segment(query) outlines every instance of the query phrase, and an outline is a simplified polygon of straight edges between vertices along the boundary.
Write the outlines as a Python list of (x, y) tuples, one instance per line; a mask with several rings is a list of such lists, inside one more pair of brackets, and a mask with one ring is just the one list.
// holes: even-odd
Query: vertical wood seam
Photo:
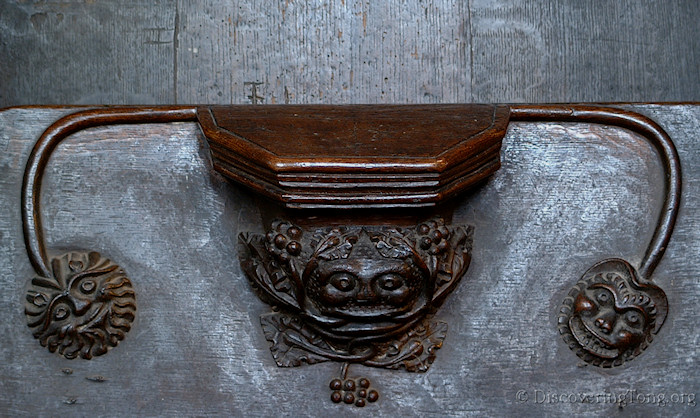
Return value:
[(178, 105), (178, 63), (179, 33), (179, 1), (176, 0), (175, 5), (174, 27), (173, 34), (173, 103)]
[(473, 103), (474, 101), (474, 59), (473, 48), (472, 17), (472, 0), (467, 0), (468, 16), (468, 33), (469, 51), (470, 89), (470, 102)]

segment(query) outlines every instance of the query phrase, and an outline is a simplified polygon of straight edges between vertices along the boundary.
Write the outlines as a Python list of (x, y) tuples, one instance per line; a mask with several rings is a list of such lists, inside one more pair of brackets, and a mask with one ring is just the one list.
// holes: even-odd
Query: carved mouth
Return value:
[(313, 313), (352, 320), (367, 321), (375, 320), (379, 321), (384, 320), (403, 322), (404, 319), (412, 318), (418, 313), (424, 311), (427, 305), (426, 297), (421, 296), (411, 302), (407, 302), (402, 306), (396, 306), (385, 303), (378, 303), (374, 302), (365, 304), (358, 301), (340, 306), (327, 306), (317, 301), (312, 301), (312, 303), (307, 303), (307, 313)]
[(343, 339), (348, 337), (373, 339), (386, 337), (394, 333), (398, 330), (407, 328), (426, 315), (424, 310), (413, 311), (413, 312), (396, 317), (379, 315), (368, 318), (354, 317), (348, 315), (342, 318), (334, 318), (318, 312), (305, 311), (304, 318), (307, 319), (321, 331), (330, 337)]
[(394, 306), (382, 304), (380, 305), (366, 305), (359, 304), (352, 306), (346, 306), (337, 308), (327, 309), (331, 312), (358, 318), (387, 317), (396, 316), (406, 311), (408, 308), (402, 308), (400, 309)]
[(569, 321), (569, 327), (573, 335), (576, 339), (583, 349), (594, 355), (601, 357), (610, 359), (617, 358), (620, 354), (620, 350), (609, 345), (604, 338), (589, 328), (577, 317), (572, 317)]

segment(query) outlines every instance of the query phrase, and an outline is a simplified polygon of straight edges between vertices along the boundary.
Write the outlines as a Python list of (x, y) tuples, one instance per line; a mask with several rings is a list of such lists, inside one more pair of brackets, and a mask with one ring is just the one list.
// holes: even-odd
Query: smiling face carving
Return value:
[(559, 329), (568, 345), (583, 359), (592, 364), (603, 367), (618, 366), (640, 354), (649, 344), (665, 319), (667, 308), (667, 302), (664, 292), (654, 284), (640, 282), (633, 268), (624, 260), (607, 260), (590, 269), (570, 292), (564, 302), (559, 319)]
[[(647, 324), (654, 321), (653, 315), (648, 315), (646, 311), (637, 305), (627, 306), (618, 303), (619, 297), (612, 286), (601, 283), (597, 283), (583, 290), (577, 297), (574, 304), (574, 314), (569, 322), (573, 334), (580, 343), (590, 342), (582, 347), (595, 355), (610, 359), (618, 357), (625, 349), (641, 344), (648, 334), (650, 330)], [(591, 335), (596, 338), (589, 338)]]

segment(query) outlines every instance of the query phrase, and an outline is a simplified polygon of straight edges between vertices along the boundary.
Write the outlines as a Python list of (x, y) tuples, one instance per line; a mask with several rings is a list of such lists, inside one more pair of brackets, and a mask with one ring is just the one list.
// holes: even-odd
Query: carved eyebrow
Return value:
[(614, 307), (616, 311), (621, 312), (625, 312), (631, 310), (635, 310), (641, 313), (645, 319), (645, 321), (649, 321), (649, 316), (645, 310), (641, 306), (634, 304), (624, 303), (619, 296), (614, 287), (608, 284), (604, 283), (595, 283), (589, 287), (596, 289), (600, 288), (609, 291), (613, 295), (614, 303)]
[(646, 322), (650, 320), (650, 316), (646, 311), (645, 309), (638, 305), (634, 304), (622, 304), (618, 305), (616, 301), (615, 308), (621, 311), (626, 312), (632, 310), (637, 311), (642, 314)]
[[(353, 262), (349, 260), (335, 260), (331, 263), (327, 262), (320, 264), (317, 269), (322, 280), (326, 280), (332, 275), (338, 273), (346, 273), (358, 277), (362, 276), (367, 270), (361, 268), (361, 264)], [(407, 262), (395, 259), (396, 263), (391, 262), (382, 264), (381, 269), (376, 271), (371, 277), (371, 279), (381, 274), (394, 273), (404, 275), (411, 272), (412, 266)]]
[(320, 280), (319, 281), (323, 283), (327, 283), (333, 275), (341, 274), (349, 276), (356, 279), (359, 279), (357, 275), (354, 272), (344, 268), (340, 268), (338, 269), (334, 269), (330, 271), (320, 271), (317, 276)]
[(590, 288), (595, 289), (602, 289), (606, 290), (612, 294), (615, 302), (615, 304), (617, 304), (618, 298), (617, 294), (615, 291), (614, 287), (604, 283), (595, 283), (590, 286)]
[(396, 273), (398, 274), (410, 272), (410, 267), (407, 263), (402, 263), (402, 264), (390, 266), (390, 268), (386, 268), (382, 270), (377, 272), (373, 277), (376, 277), (377, 275), (391, 273)]

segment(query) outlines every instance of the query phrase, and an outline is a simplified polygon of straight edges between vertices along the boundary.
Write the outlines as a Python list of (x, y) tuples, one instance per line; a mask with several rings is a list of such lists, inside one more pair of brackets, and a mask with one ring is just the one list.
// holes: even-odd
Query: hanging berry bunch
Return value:
[(379, 398), (378, 392), (370, 387), (371, 384), (369, 379), (361, 378), (356, 381), (353, 379), (346, 379), (344, 380), (337, 378), (331, 381), (329, 386), (332, 391), (331, 398), (332, 402), (337, 403), (343, 402), (347, 404), (353, 404), (358, 407), (364, 407), (368, 401), (371, 403), (376, 402)]
[(425, 254), (424, 260), (431, 273), (436, 279), (438, 285), (451, 281), (453, 277), (451, 242), (451, 232), (445, 225), (441, 218), (435, 218), (419, 225), (416, 229), (416, 243), (419, 250)]

